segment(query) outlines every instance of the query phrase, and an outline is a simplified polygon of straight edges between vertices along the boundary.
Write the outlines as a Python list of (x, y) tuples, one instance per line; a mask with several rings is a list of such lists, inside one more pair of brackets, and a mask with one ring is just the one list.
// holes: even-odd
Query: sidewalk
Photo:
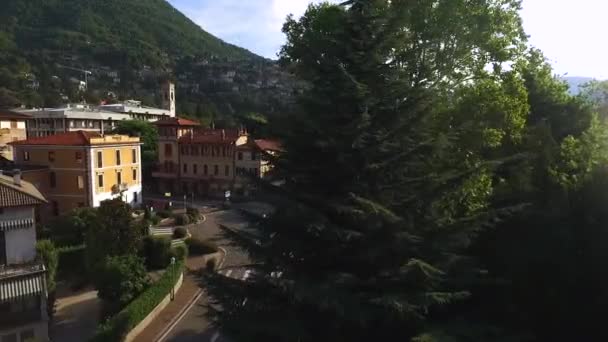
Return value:
[(154, 342), (165, 330), (180, 313), (183, 309), (187, 307), (192, 300), (201, 290), (192, 273), (190, 271), (186, 271), (184, 275), (184, 280), (180, 290), (176, 293), (175, 298), (151, 323), (142, 333), (135, 338), (134, 342)]

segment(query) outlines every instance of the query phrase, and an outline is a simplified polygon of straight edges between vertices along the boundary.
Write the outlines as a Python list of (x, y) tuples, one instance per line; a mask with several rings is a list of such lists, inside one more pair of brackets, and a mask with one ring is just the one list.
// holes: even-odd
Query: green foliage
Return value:
[(185, 260), (188, 256), (188, 247), (185, 245), (181, 244), (176, 246), (171, 249), (171, 255), (173, 258), (174, 256), (177, 261), (181, 261)]
[(82, 244), (77, 246), (72, 246), (59, 248), (58, 251), (59, 262), (58, 273), (59, 277), (64, 279), (74, 277), (85, 277), (87, 273), (85, 259), (86, 247)]
[(188, 215), (190, 220), (192, 223), (196, 223), (200, 218), (201, 215), (200, 214), (199, 210), (195, 208), (188, 207), (187, 210), (187, 215)]
[(47, 280), (47, 290), (50, 292), (54, 292), (56, 287), (56, 276), (59, 263), (59, 257), (58, 252), (54, 244), (49, 240), (39, 240), (36, 244), (36, 249), (37, 255), (43, 262), (46, 268), (47, 272), (46, 276)]
[(108, 256), (117, 256), (135, 254), (145, 233), (137, 227), (133, 220), (132, 211), (131, 207), (119, 199), (110, 200), (103, 201), (97, 211), (96, 219), (88, 228), (86, 235), (86, 251), (87, 267), (92, 277), (96, 277), (97, 270)]
[(157, 211), (157, 216), (161, 217), (162, 218), (168, 218), (172, 215), (170, 210), (162, 210), (158, 212)]
[(177, 262), (176, 265), (169, 267), (159, 280), (146, 289), (143, 293), (117, 314), (100, 325), (94, 336), (90, 341), (94, 342), (117, 341), (123, 340), (127, 333), (143, 320), (166, 296), (170, 294), (177, 281), (183, 272), (184, 266), (183, 262)]
[(185, 242), (188, 248), (190, 255), (204, 255), (209, 254), (216, 253), (220, 250), (216, 245), (211, 242), (202, 240), (195, 238), (188, 238)]
[(58, 246), (68, 246), (81, 245), (84, 243), (87, 230), (94, 224), (97, 219), (97, 211), (93, 208), (77, 208), (53, 221), (50, 225), (49, 229), (51, 229), (52, 239)]
[(141, 293), (145, 290), (149, 283), (148, 276), (142, 259), (133, 255), (127, 255), (123, 256), (113, 256), (107, 257), (102, 267), (99, 271), (100, 273), (95, 282), (96, 289), (98, 290), (98, 297), (103, 300), (108, 312), (115, 312), (129, 303)]
[(173, 233), (173, 238), (176, 239), (182, 239), (186, 237), (187, 237), (187, 232), (186, 228), (180, 227), (179, 227), (175, 229)]
[(166, 267), (170, 263), (171, 253), (171, 242), (169, 238), (163, 237), (146, 236), (143, 241), (143, 251), (146, 265), (148, 269), (161, 269)]
[(190, 216), (187, 214), (175, 214), (174, 213), (173, 218), (175, 221), (175, 225), (180, 226), (182, 226), (187, 225), (191, 223)]
[(140, 137), (141, 141), (143, 144), (142, 152), (149, 151), (156, 152), (158, 143), (158, 133), (157, 129), (155, 125), (147, 121), (139, 120), (122, 120), (124, 121), (119, 121), (114, 129), (113, 133), (118, 134), (122, 134), (136, 137)]

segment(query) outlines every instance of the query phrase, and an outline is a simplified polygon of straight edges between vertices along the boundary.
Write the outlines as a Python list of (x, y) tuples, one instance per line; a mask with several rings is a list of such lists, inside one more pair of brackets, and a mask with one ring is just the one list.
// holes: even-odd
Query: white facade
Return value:
[(18, 225), (22, 226), (25, 221), (28, 226), (24, 228), (8, 229), (5, 232), (6, 260), (9, 265), (28, 263), (34, 260), (36, 255), (35, 247), (36, 241), (35, 216), (33, 207), (16, 207), (12, 208), (4, 208), (3, 213), (0, 214), (0, 225)]
[[(26, 126), (25, 121), (21, 121), (17, 120), (18, 121), (5, 120), (1, 120), (0, 123), (0, 129), (26, 129)], [(16, 124), (16, 127), (13, 127), (14, 124)]]

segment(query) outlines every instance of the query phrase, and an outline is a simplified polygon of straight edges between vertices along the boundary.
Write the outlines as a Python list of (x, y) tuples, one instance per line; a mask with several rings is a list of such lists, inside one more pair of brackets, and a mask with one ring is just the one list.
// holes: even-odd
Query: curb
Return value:
[(185, 307), (178, 313), (158, 336), (154, 338), (154, 341), (159, 342), (165, 339), (169, 334), (175, 327), (183, 318), (192, 307), (193, 307), (203, 294), (203, 290), (199, 289), (193, 296)]

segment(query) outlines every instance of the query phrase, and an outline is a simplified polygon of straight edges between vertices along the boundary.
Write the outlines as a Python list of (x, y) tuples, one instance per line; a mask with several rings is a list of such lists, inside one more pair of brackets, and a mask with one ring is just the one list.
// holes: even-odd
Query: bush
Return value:
[(111, 312), (115, 312), (129, 303), (146, 289), (149, 283), (148, 276), (142, 259), (134, 255), (126, 255), (122, 256), (107, 257), (100, 271), (100, 274), (96, 277), (95, 286), (98, 291), (98, 297), (103, 300), (106, 308)]
[(47, 303), (47, 312), (50, 318), (52, 317), (54, 312), (56, 281), (56, 276), (59, 260), (59, 256), (54, 244), (49, 240), (41, 240), (36, 243), (36, 249), (37, 255), (43, 262), (47, 271), (46, 276), (47, 288), (49, 295)]
[(182, 239), (187, 237), (187, 229), (186, 229), (182, 227), (179, 227), (175, 229), (173, 233), (173, 238), (176, 239)]
[(181, 261), (185, 260), (188, 256), (188, 249), (185, 245), (181, 245), (181, 244), (176, 246), (171, 249), (171, 254), (173, 258), (174, 256), (176, 260)]
[(86, 276), (87, 269), (86, 271), (85, 254), (86, 248), (83, 244), (78, 246), (63, 247), (58, 249), (58, 277), (63, 279), (67, 278), (76, 277), (81, 278)]
[(167, 210), (163, 210), (158, 212), (157, 211), (157, 216), (159, 216), (161, 218), (167, 218), (171, 217), (171, 212)]
[(94, 336), (90, 341), (93, 342), (118, 341), (122, 341), (128, 332), (143, 320), (172, 290), (183, 271), (183, 262), (177, 262), (175, 266), (168, 269), (157, 282), (152, 285), (115, 316), (109, 319), (99, 326)]
[(189, 255), (202, 255), (215, 253), (219, 251), (218, 247), (214, 244), (208, 241), (204, 241), (199, 239), (193, 238), (188, 238), (185, 242), (188, 247)]
[(186, 214), (176, 214), (178, 215), (174, 215), (173, 217), (175, 221), (175, 225), (181, 226), (190, 224), (190, 217)]
[(187, 214), (189, 217), (191, 222), (193, 223), (197, 222), (200, 218), (200, 214), (199, 210), (194, 208), (188, 207), (187, 210)]
[(160, 223), (160, 219), (159, 215), (154, 215), (150, 218), (151, 223), (155, 226), (159, 224)]
[(143, 245), (143, 252), (145, 260), (145, 263), (148, 269), (161, 269), (167, 267), (169, 264), (171, 256), (171, 241), (167, 238), (161, 237), (148, 236), (144, 238)]

